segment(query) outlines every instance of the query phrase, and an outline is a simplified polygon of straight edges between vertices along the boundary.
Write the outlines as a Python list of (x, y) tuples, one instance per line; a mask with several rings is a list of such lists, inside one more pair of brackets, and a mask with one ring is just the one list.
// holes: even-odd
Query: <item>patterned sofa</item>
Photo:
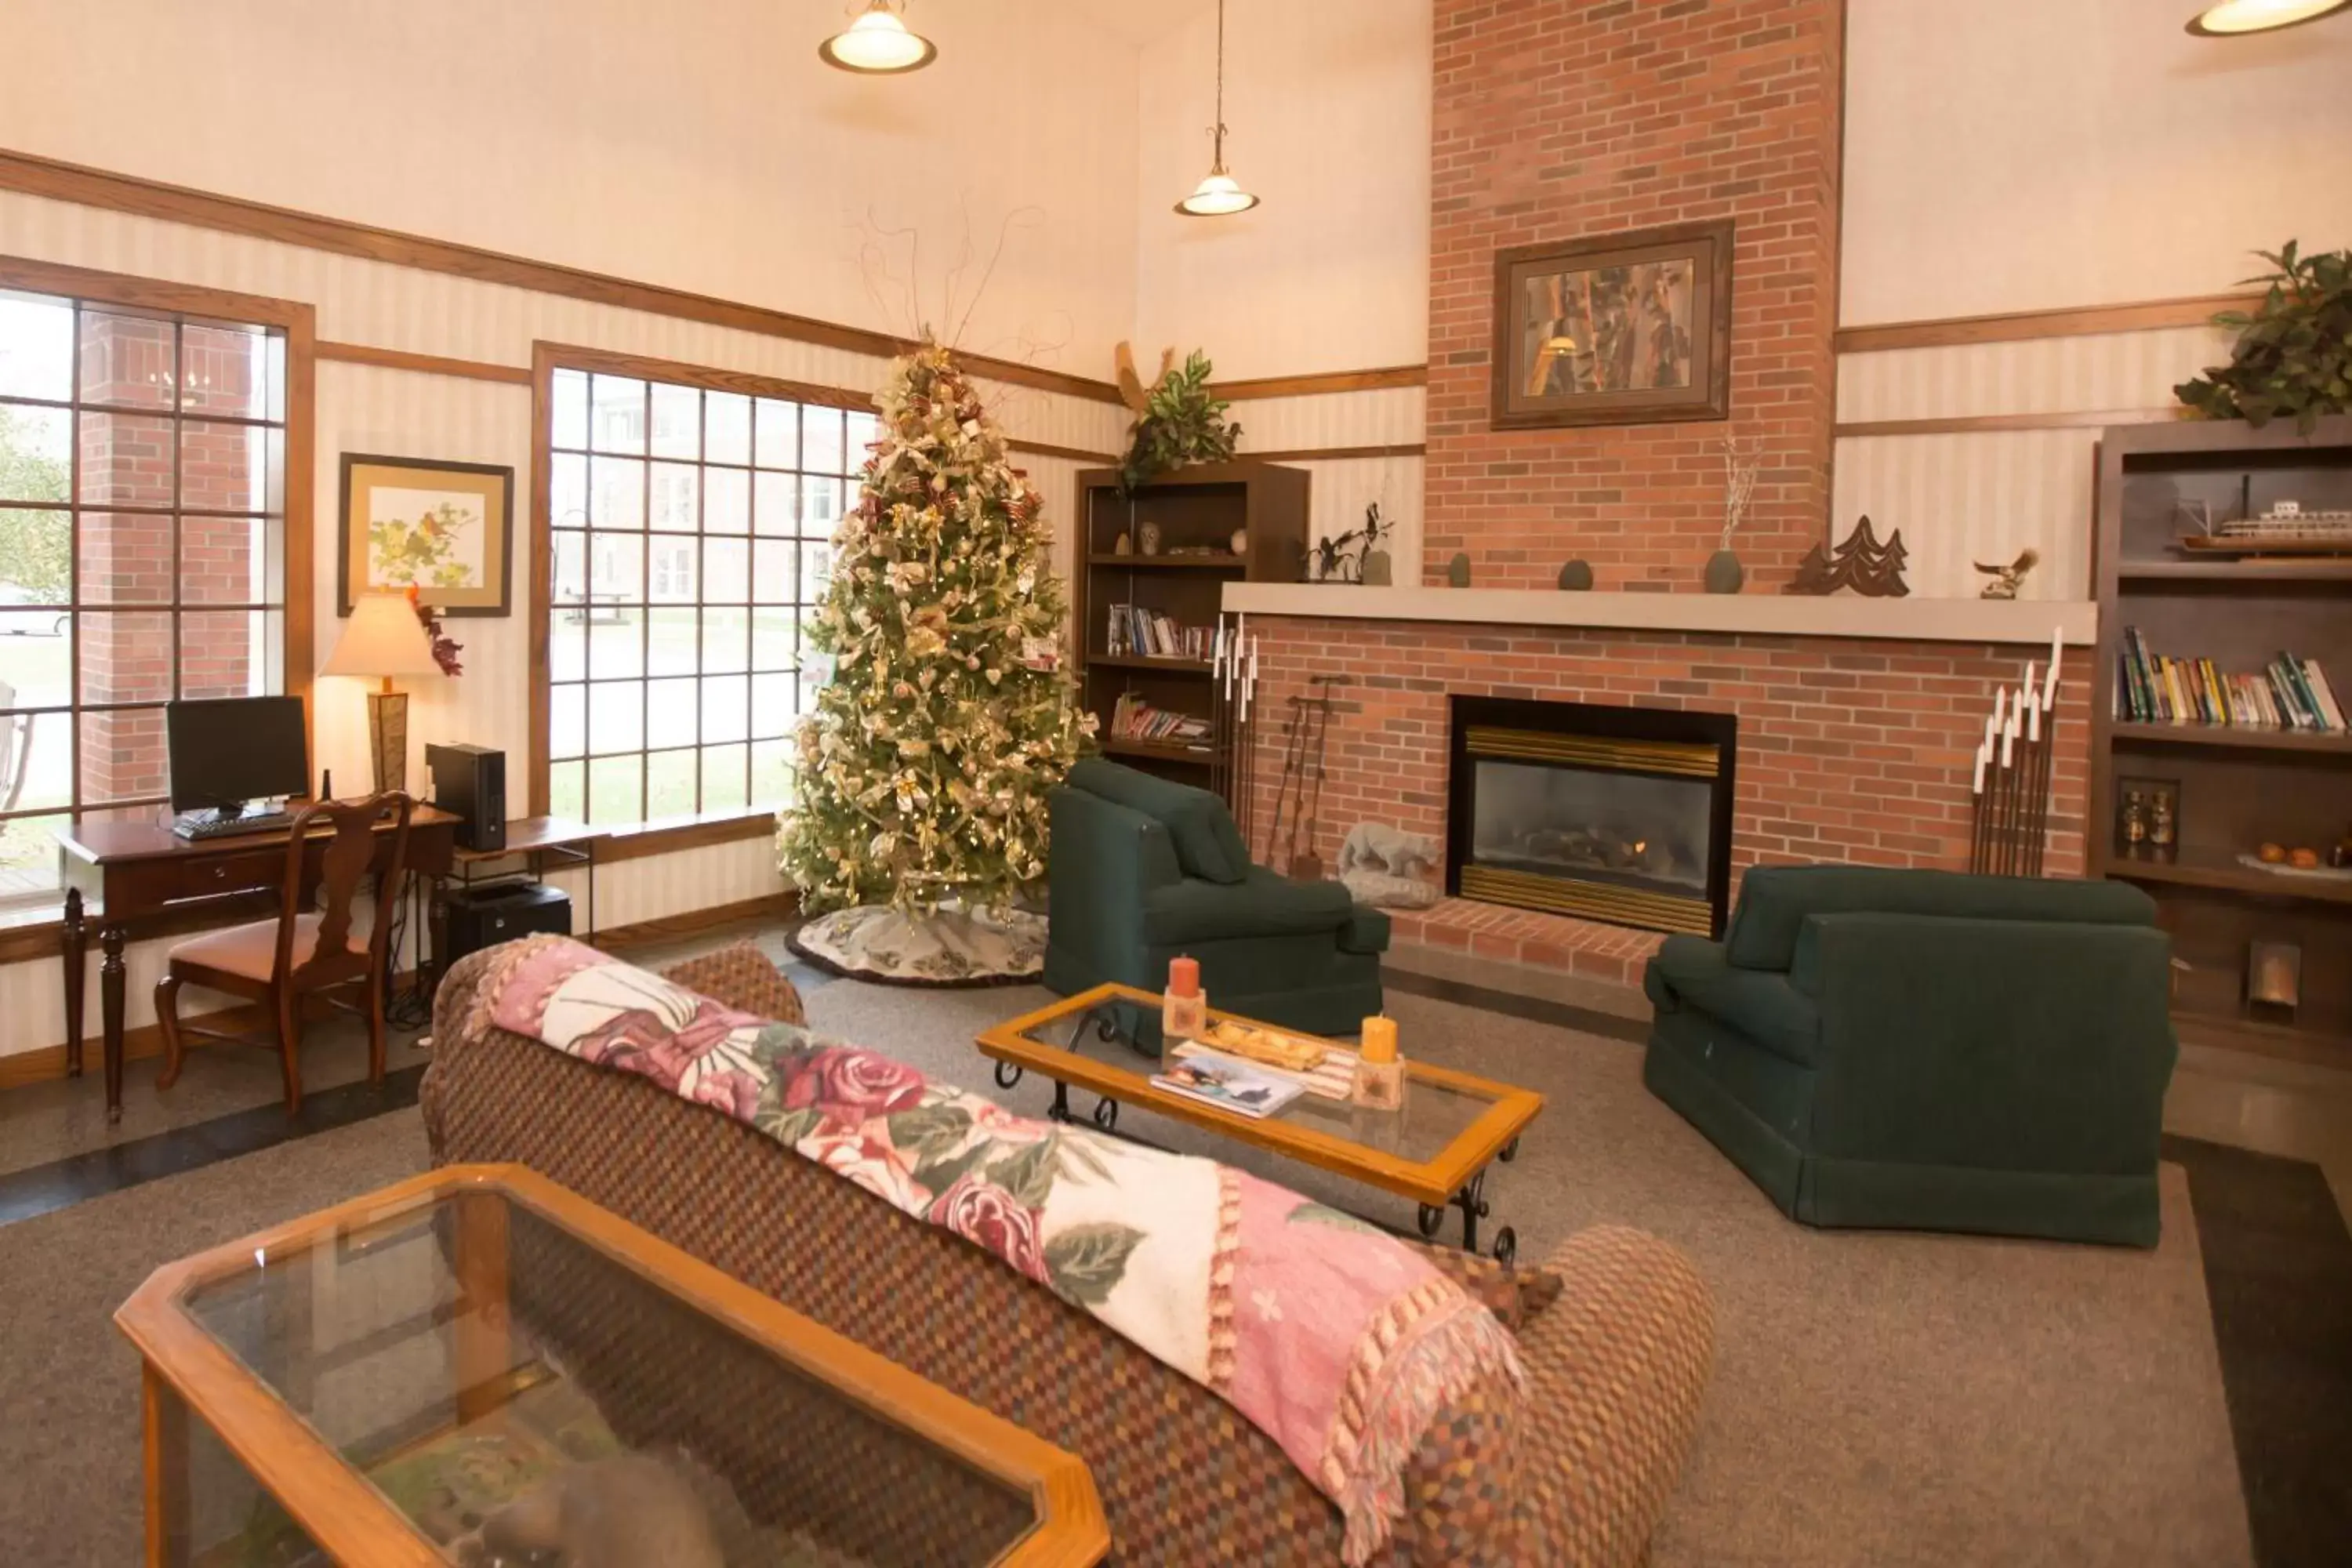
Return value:
[[(436, 999), (434, 1056), (422, 1089), (425, 1119), (436, 1163), (519, 1161), (964, 1397), (1085, 1458), (1110, 1520), (1113, 1562), (1127, 1564), (1338, 1563), (1342, 1531), (1338, 1511), (1273, 1442), (1224, 1402), (976, 1247), (910, 1217), (721, 1114), (487, 1025), (478, 1003), (488, 951), (455, 965)], [(1562, 1291), (1516, 1323), (1530, 1387), (1527, 1404), (1475, 1390), (1433, 1427), (1408, 1473), (1409, 1510), (1381, 1564), (1509, 1563), (1627, 1568), (1641, 1563), (1686, 1453), (1713, 1350), (1706, 1289), (1677, 1250), (1640, 1232), (1601, 1226), (1573, 1236), (1547, 1261)], [(761, 1016), (802, 1020), (798, 994), (758, 951), (742, 945), (666, 971), (682, 984)], [(1457, 1265), (1472, 1288), (1496, 1300), (1539, 1299), (1475, 1261)]]

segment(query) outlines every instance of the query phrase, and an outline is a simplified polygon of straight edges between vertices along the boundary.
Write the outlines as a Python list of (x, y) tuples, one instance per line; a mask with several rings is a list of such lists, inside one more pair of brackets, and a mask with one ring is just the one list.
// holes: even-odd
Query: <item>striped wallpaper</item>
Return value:
[[(1415, 386), (1248, 400), (1234, 404), (1228, 415), (1243, 426), (1240, 453), (1413, 445), (1424, 439), (1424, 389)], [(1401, 582), (1412, 582), (1420, 562), (1424, 459), (1415, 454), (1344, 458), (1284, 459), (1311, 473), (1309, 543), (1360, 527), (1367, 504), (1378, 500), (1384, 520), (1394, 528), (1386, 543)]]
[[(2040, 551), (2042, 563), (2025, 584), (2023, 597), (2081, 600), (2091, 596), (2090, 560), (2096, 429), (2081, 427), (1843, 436), (1835, 442), (1831, 532), (1840, 539), (1867, 514), (1882, 537), (1899, 528), (1909, 553), (1906, 578), (1914, 595), (1975, 597), (1987, 580), (1970, 563), (2011, 560), (2027, 546)], [(2105, 413), (2121, 422), (2164, 415), (2177, 404), (2171, 387), (2227, 357), (2231, 334), (2209, 326), (1844, 354), (1839, 359), (1838, 418), (1842, 425), (2003, 416)]]
[[(877, 385), (886, 363), (875, 357), (10, 193), (0, 193), (0, 253), (314, 303), (320, 339), (528, 368), (538, 339), (852, 388)], [(317, 656), (323, 660), (337, 637), (334, 579), (339, 456), (351, 450), (514, 466), (519, 509), (531, 492), (531, 397), (527, 386), (324, 361), (316, 367)], [(421, 778), (424, 741), (468, 741), (507, 749), (519, 781), (529, 753), (528, 626), (519, 588), (514, 616), (450, 622), (465, 649), (466, 675), (457, 680), (412, 682), (410, 779)], [(782, 890), (766, 842), (753, 840), (623, 862), (598, 877), (598, 918), (606, 926), (653, 920)], [(1108, 453), (1123, 444), (1125, 413), (1114, 405), (1049, 392), (982, 384), (1007, 431), (1029, 441)], [(62, 990), (54, 961), (0, 965), (0, 1056), (55, 1044), (63, 1037)], [(362, 682), (321, 679), (314, 705), (317, 764), (334, 769), (344, 791), (368, 778)], [(1023, 453), (1016, 458), (1043, 494), (1063, 568), (1076, 461)], [(152, 1021), (150, 994), (166, 944), (150, 942), (130, 949), (131, 1025)], [(95, 958), (89, 965), (89, 1020), (97, 1019)], [(519, 519), (515, 547), (521, 565), (528, 520)], [(207, 1005), (192, 992), (186, 1011)]]

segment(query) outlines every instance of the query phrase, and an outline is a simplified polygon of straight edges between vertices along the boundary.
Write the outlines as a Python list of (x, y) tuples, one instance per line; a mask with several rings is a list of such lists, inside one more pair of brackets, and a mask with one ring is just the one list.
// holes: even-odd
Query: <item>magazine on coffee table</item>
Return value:
[(1159, 1088), (1255, 1119), (1268, 1116), (1283, 1109), (1306, 1091), (1297, 1079), (1196, 1045), (1188, 1047), (1181, 1058), (1171, 1060), (1163, 1071), (1150, 1080)]

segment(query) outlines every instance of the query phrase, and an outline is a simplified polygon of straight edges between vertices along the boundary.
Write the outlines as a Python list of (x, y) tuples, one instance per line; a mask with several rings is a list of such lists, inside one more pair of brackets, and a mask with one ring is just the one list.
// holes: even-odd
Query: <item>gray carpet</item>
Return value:
[(111, 1314), (155, 1266), (398, 1180), (427, 1163), (421, 1120), (414, 1108), (0, 1227), (0, 1291), (5, 1291), (6, 1331), (0, 1338), (0, 1560), (26, 1568), (90, 1568), (137, 1563), (142, 1552), (139, 1358), (111, 1323)]
[[(1719, 1352), (1696, 1452), (1654, 1549), (1654, 1568), (2241, 1568), (2252, 1560), (2195, 1230), (2180, 1171), (2166, 1166), (2164, 1241), (2152, 1252), (1937, 1236), (1820, 1232), (1789, 1223), (1696, 1131), (1641, 1087), (1636, 1046), (1391, 991), (1406, 1052), (1541, 1089), (1549, 1102), (1515, 1163), (1488, 1185), (1495, 1222), (1517, 1226), (1522, 1258), (1538, 1258), (1573, 1231), (1604, 1219), (1647, 1228), (1687, 1249), (1716, 1292)], [(841, 982), (812, 991), (807, 1006), (816, 1027), (879, 1046), (1036, 1115), (1052, 1092), (1033, 1079), (999, 1092), (969, 1042), (980, 1026), (1047, 1002), (1044, 991), (911, 992)], [(1412, 1206), (1135, 1110), (1122, 1110), (1119, 1131), (1245, 1165), (1394, 1225), (1409, 1224)]]
[[(2179, 1171), (2167, 1168), (2165, 1241), (2152, 1253), (1938, 1237), (1819, 1233), (1787, 1223), (1694, 1131), (1641, 1089), (1635, 1047), (1402, 993), (1391, 998), (1409, 1052), (1512, 1078), (1545, 1091), (1549, 1104), (1517, 1160), (1491, 1186), (1496, 1222), (1515, 1225), (1528, 1258), (1596, 1220), (1633, 1223), (1689, 1250), (1717, 1293), (1720, 1351), (1696, 1454), (1656, 1545), (1656, 1566), (2163, 1565), (2239, 1568), (2252, 1561), (2196, 1237)], [(9, 1415), (0, 1443), (0, 1539), (26, 1564), (126, 1563), (138, 1554), (136, 1363), (106, 1317), (154, 1264), (397, 1178), (423, 1163), (422, 1132), (412, 1110), (0, 1228), (0, 1273), (10, 1307), (0, 1362)], [(969, 1043), (978, 1026), (1042, 1002), (1034, 990), (909, 991), (838, 981), (807, 987), (817, 1027), (879, 1047), (1034, 1114), (1051, 1092), (1034, 1079), (1001, 1094)], [(1195, 1151), (1215, 1150), (1323, 1197), (1402, 1225), (1411, 1207), (1129, 1110), (1120, 1131)]]

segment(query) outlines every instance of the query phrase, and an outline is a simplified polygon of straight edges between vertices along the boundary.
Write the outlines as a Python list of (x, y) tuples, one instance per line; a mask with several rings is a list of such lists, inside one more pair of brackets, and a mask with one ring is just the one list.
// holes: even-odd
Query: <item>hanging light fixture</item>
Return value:
[(1244, 190), (1226, 171), (1223, 160), (1223, 142), (1226, 131), (1222, 113), (1224, 3), (1219, 0), (1216, 55), (1216, 121), (1213, 130), (1213, 167), (1191, 194), (1175, 205), (1175, 211), (1182, 216), (1214, 216), (1241, 213), (1259, 205), (1259, 197)]
[(2352, 7), (2352, 0), (2222, 0), (2205, 8), (2187, 24), (2187, 31), (2195, 36), (2213, 37), (2232, 37), (2273, 31), (2313, 21)]
[(903, 6), (903, 0), (895, 8), (892, 0), (874, 0), (846, 28), (818, 45), (819, 57), (827, 64), (850, 72), (870, 75), (908, 73), (926, 66), (935, 58), (938, 51), (930, 41), (907, 28), (896, 11)]

